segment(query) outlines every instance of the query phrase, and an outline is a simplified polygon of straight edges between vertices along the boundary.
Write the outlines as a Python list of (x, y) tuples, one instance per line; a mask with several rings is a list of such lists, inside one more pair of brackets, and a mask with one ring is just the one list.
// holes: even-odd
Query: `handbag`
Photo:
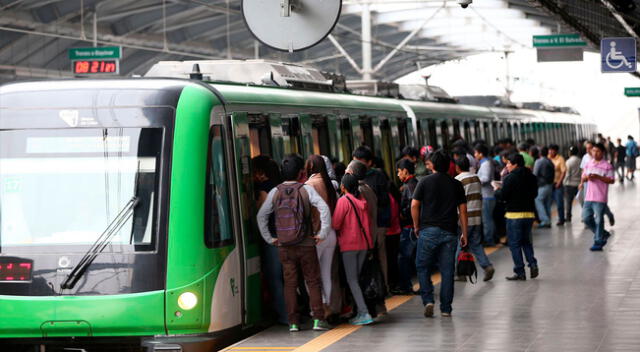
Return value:
[(470, 283), (475, 284), (477, 281), (477, 271), (474, 258), (472, 254), (469, 251), (468, 247), (463, 247), (457, 258), (457, 265), (456, 272), (457, 276), (464, 277), (469, 280)]
[(367, 245), (367, 253), (366, 258), (359, 276), (359, 282), (363, 295), (368, 306), (374, 305), (384, 301), (387, 293), (386, 290), (386, 286), (377, 253), (376, 246), (372, 248), (369, 246), (369, 242), (366, 237), (366, 232), (359, 216), (355, 205), (352, 200), (347, 197), (348, 200), (353, 208), (360, 227), (362, 237), (363, 237)]

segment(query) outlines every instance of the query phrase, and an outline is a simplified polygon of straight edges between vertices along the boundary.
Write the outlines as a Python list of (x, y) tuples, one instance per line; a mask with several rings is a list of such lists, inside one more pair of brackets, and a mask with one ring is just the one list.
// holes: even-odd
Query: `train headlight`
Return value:
[(198, 299), (196, 295), (194, 293), (190, 292), (183, 292), (178, 298), (178, 305), (181, 309), (185, 310), (189, 310), (194, 308), (197, 304), (198, 303)]

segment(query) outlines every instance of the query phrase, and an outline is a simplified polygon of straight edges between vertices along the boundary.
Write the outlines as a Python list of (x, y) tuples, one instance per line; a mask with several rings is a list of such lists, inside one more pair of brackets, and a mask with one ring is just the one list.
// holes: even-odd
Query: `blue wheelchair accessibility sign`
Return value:
[(601, 41), (601, 70), (603, 73), (618, 72), (635, 72), (637, 67), (636, 59), (637, 57), (636, 42), (635, 38), (629, 38), (603, 38)]

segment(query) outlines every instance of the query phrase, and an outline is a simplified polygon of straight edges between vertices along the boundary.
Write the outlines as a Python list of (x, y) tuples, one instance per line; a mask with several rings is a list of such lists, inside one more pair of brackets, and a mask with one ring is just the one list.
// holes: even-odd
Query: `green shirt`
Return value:
[(520, 152), (520, 153), (523, 157), (525, 163), (525, 167), (532, 169), (534, 165), (534, 160), (532, 156), (525, 152)]

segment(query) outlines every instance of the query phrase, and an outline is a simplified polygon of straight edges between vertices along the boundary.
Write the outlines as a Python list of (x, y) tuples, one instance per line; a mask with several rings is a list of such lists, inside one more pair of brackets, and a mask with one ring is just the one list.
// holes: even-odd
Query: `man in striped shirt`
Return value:
[(470, 168), (469, 159), (463, 156), (455, 160), (456, 170), (458, 174), (455, 178), (463, 184), (467, 201), (468, 231), (468, 245), (472, 253), (484, 271), (484, 281), (488, 281), (492, 279), (495, 271), (492, 265), (484, 251), (482, 244), (482, 186), (479, 178), (476, 174), (469, 172)]

